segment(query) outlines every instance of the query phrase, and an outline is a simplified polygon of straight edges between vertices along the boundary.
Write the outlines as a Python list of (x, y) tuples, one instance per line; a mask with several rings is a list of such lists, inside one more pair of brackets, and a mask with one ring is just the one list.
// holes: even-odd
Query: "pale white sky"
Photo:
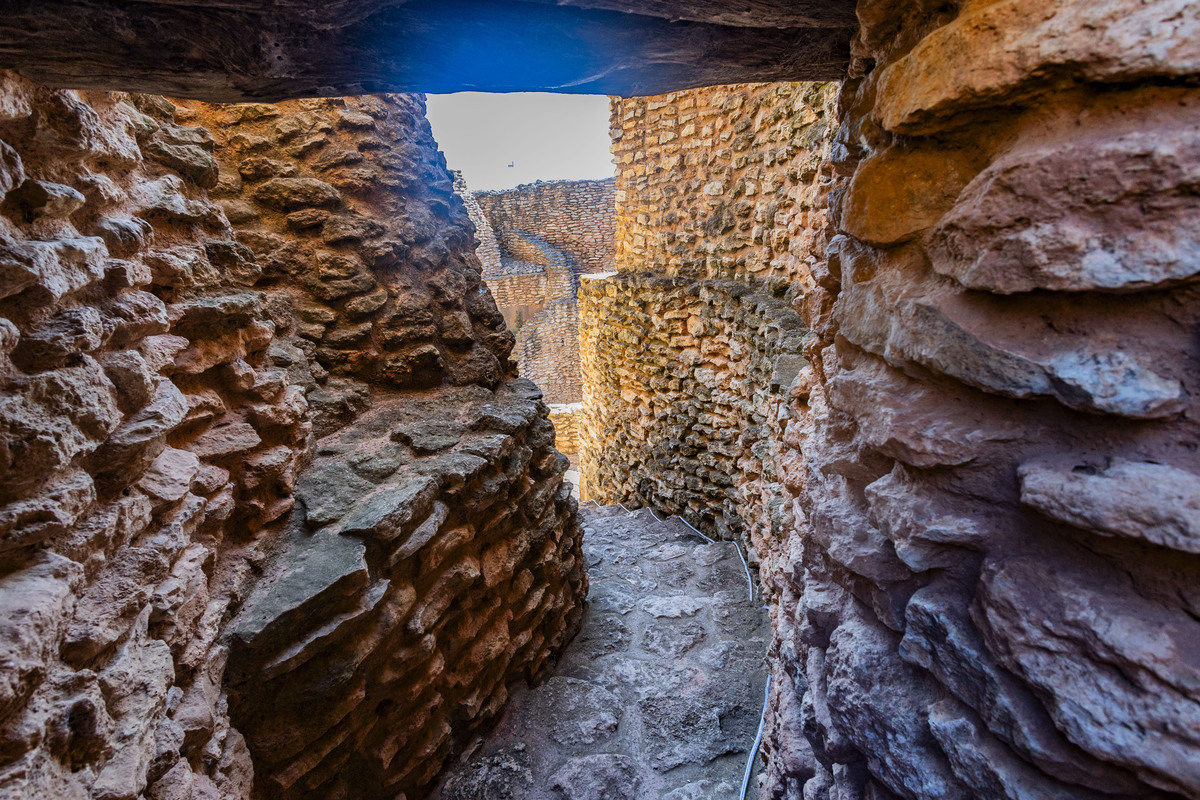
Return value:
[(450, 169), (462, 171), (471, 190), (505, 189), (540, 180), (574, 180), (607, 178), (615, 175), (610, 153), (608, 101), (607, 96), (536, 93), (495, 94), (466, 92), (449, 95), (428, 95), (428, 115), (436, 141), (445, 154)]

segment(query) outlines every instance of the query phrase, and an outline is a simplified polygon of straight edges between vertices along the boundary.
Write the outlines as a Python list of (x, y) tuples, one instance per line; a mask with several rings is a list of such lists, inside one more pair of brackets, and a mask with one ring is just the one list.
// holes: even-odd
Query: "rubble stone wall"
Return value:
[(475, 234), (477, 243), (476, 254), (480, 261), (485, 274), (498, 270), (500, 266), (500, 246), (493, 229), (474, 195), (470, 190), (461, 171), (451, 170), (454, 181), (454, 189), (466, 208), (468, 216), (475, 228)]
[(608, 271), (614, 269), (614, 179), (583, 181), (550, 181), (523, 185), (511, 190), (479, 192), (475, 197), (491, 227), (497, 231), (522, 231), (537, 234), (566, 254), (568, 262), (576, 274)]
[[(516, 333), (516, 357), (521, 375), (535, 381), (545, 393), (546, 402), (559, 404), (579, 402), (581, 395), (576, 297), (580, 275), (611, 268), (613, 253), (613, 181), (564, 181), (532, 184), (501, 192), (483, 192), (473, 196), (461, 180), (455, 188), (479, 209), (473, 218), (483, 233), (478, 251), (484, 264), (484, 277), (510, 329)], [(493, 260), (489, 240), (497, 242), (497, 253)]]
[(832, 139), (837, 84), (778, 83), (730, 85), (655, 96), (611, 100), (611, 127), (617, 178), (616, 269), (726, 280), (806, 280), (806, 265), (823, 257), (829, 169), (826, 160)]
[(556, 300), (549, 303), (516, 331), (516, 347), (513, 353), (522, 367), (520, 375), (533, 381), (543, 392), (547, 402), (559, 404), (574, 401), (582, 396), (582, 380), (579, 350), (579, 306), (575, 300)]
[(780, 298), (759, 294), (745, 283), (624, 273), (607, 277), (586, 278), (580, 293), (584, 391), (580, 428), (581, 479), (585, 496), (603, 503), (633, 503), (683, 517), (704, 532), (726, 538), (778, 531), (781, 490), (774, 466), (772, 431), (788, 408), (784, 393), (802, 362), (801, 354), (808, 333), (797, 314)]
[[(506, 274), (486, 276), (485, 281), (495, 301), (507, 320), (511, 314), (510, 327), (516, 330), (527, 319), (542, 309), (548, 301), (548, 276), (543, 268), (535, 271), (521, 272), (512, 271)], [(519, 322), (515, 316), (518, 311), (522, 311), (522, 318)]]
[(854, 65), (840, 100), (830, 209), (837, 233), (799, 309), (818, 337), (806, 349), (812, 370), (793, 386), (783, 477), (795, 500), (785, 508), (785, 538), (764, 554), (764, 577), (774, 601), (777, 661), (766, 737), (769, 798), (1107, 798), (1200, 797), (1200, 692), (1194, 643), (1200, 640), (1200, 553), (1191, 516), (1200, 488), (1197, 441), (1197, 221), (1200, 25), (1195, 4), (1168, 2), (967, 3), (927, 14), (904, 2), (860, 3)]
[(575, 507), (561, 480), (568, 460), (553, 450), (553, 430), (535, 387), (513, 375), (511, 335), (481, 282), (466, 215), (431, 139), (420, 98), (402, 96), (219, 107), (142, 95), (56, 92), (0, 74), (0, 604), (5, 611), (0, 629), (0, 796), (77, 798), (418, 797), (458, 740), (499, 712), (509, 680), (532, 676), (575, 629), (584, 590)]
[(578, 427), (583, 406), (581, 402), (568, 404), (551, 404), (549, 418), (556, 430), (555, 448), (576, 462), (579, 450), (579, 438)]
[(611, 100), (613, 149), (617, 167), (617, 277), (586, 281), (581, 294), (581, 343), (585, 404), (581, 426), (581, 478), (588, 496), (643, 503), (686, 516), (705, 531), (742, 536), (755, 551), (768, 546), (763, 537), (779, 534), (783, 501), (777, 465), (789, 405), (779, 398), (804, 362), (801, 349), (806, 330), (792, 307), (810, 284), (807, 265), (823, 257), (829, 234), (826, 212), (836, 85), (794, 83), (733, 85), (648, 97)]

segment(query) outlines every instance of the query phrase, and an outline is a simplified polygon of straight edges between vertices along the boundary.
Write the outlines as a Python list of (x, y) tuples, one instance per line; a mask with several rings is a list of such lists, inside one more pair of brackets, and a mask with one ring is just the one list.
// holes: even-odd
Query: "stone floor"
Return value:
[(583, 628), (549, 678), (537, 688), (516, 687), (502, 721), (473, 752), (453, 768), (431, 800), (736, 800), (761, 716), (766, 676), (763, 660), (769, 640), (768, 622), (759, 597), (751, 602), (746, 571), (733, 543), (708, 543), (679, 520), (657, 521), (648, 510), (626, 513), (620, 506), (581, 508), (591, 588)]

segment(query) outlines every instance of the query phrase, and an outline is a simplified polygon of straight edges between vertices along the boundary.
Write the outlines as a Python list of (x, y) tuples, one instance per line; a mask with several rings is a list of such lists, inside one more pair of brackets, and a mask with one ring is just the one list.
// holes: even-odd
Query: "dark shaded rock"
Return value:
[[(419, 3), (381, 9), (357, 0), (325, 5), (289, 5), (287, 16), (274, 16), (275, 8), (256, 3), (245, 7), (216, 9), (199, 18), (166, 3), (114, 14), (83, 0), (78, 0), (52, 14), (37, 6), (10, 15), (11, 54), (0, 66), (17, 68), (30, 77), (85, 88), (120, 89), (111, 76), (136, 75), (139, 88), (224, 101), (310, 96), (316, 88), (331, 95), (359, 94), (369, 80), (376, 91), (557, 90), (645, 96), (681, 88), (739, 82), (835, 79), (843, 74), (854, 19), (851, 5), (835, 2), (762, 2), (732, 11), (719, 4), (656, 2), (648, 8), (622, 0), (557, 5), (552, 3), (487, 5)], [(231, 32), (267, 28), (292, 63), (311, 65), (304, 78), (280, 78), (274, 49), (246, 50)], [(110, 47), (121, 31), (154, 32), (154, 67), (130, 52)], [(431, 52), (448, 50), (496, 54), (449, 70)], [(503, 52), (523, 53), (540, 65), (535, 71), (499, 55)], [(212, 42), (210, 49), (184, 60), (188, 41)], [(385, 64), (387, 79), (381, 84), (371, 64)], [(223, 77), (230, 69), (241, 76), (236, 87)], [(360, 53), (356, 59), (344, 59), (346, 52)], [(179, 53), (178, 62), (164, 56)]]
[(228, 421), (212, 427), (188, 445), (190, 451), (199, 457), (205, 459), (218, 459), (247, 453), (261, 443), (261, 438), (252, 425), (241, 421)]
[(92, 233), (101, 237), (107, 246), (111, 255), (120, 258), (134, 254), (143, 248), (152, 240), (153, 230), (149, 223), (136, 217), (111, 217), (105, 216), (99, 218), (93, 227)]
[(409, 424), (393, 431), (391, 435), (392, 440), (408, 445), (419, 455), (426, 455), (440, 452), (454, 446), (466, 431), (466, 427), (459, 423), (442, 420), (431, 420)]
[(0, 665), (0, 714), (7, 716), (13, 713), (47, 675), (59, 636), (67, 624), (66, 611), (73, 598), (73, 591), (82, 583), (83, 571), (81, 567), (58, 555), (46, 552), (32, 564), (0, 578), (0, 592), (4, 612), (0, 617)]
[(321, 607), (335, 602), (360, 590), (369, 581), (365, 559), (365, 547), (360, 541), (323, 530), (311, 536), (297, 532), (293, 547), (278, 573), (257, 587), (248, 599), (244, 608), (232, 625), (232, 636), (256, 650), (265, 651), (291, 644), (301, 630), (312, 625)]
[(66, 310), (44, 320), (25, 332), (12, 355), (15, 362), (28, 372), (35, 372), (63, 365), (72, 354), (92, 352), (100, 346), (104, 333), (104, 325), (99, 313), (93, 308), (85, 306)]
[(573, 800), (623, 800), (637, 796), (642, 782), (635, 763), (627, 756), (606, 754), (576, 757), (567, 761), (550, 779), (550, 788)]
[(142, 150), (147, 157), (176, 171), (193, 183), (203, 188), (211, 188), (217, 185), (219, 172), (217, 162), (209, 152), (197, 145), (173, 141), (168, 137), (159, 135), (143, 146)]
[(361, 497), (375, 489), (375, 485), (355, 474), (343, 463), (335, 461), (316, 465), (301, 476), (296, 487), (296, 498), (304, 504), (308, 524), (313, 527), (320, 527), (336, 521), (345, 515)]
[(406, 531), (409, 525), (428, 516), (437, 495), (438, 481), (429, 477), (412, 480), (400, 486), (382, 489), (358, 501), (341, 520), (337, 530), (342, 534), (361, 536), (388, 543)]
[(166, 435), (183, 420), (188, 407), (185, 398), (173, 383), (165, 379), (158, 379), (154, 397), (148, 405), (129, 417), (111, 435), (93, 457), (97, 469), (94, 474), (98, 486), (108, 489), (139, 477), (164, 448)]
[(1200, 476), (1167, 465), (1115, 459), (1102, 469), (1079, 465), (1025, 462), (1019, 469), (1022, 502), (1052, 518), (1106, 536), (1129, 537), (1188, 553), (1200, 553)]

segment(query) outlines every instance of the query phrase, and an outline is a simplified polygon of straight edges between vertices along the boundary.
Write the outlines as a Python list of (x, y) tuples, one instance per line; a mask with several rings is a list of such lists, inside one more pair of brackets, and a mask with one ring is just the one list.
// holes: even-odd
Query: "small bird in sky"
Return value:
[(507, 165), (509, 168), (513, 168), (515, 166), (515, 162), (511, 162)]

